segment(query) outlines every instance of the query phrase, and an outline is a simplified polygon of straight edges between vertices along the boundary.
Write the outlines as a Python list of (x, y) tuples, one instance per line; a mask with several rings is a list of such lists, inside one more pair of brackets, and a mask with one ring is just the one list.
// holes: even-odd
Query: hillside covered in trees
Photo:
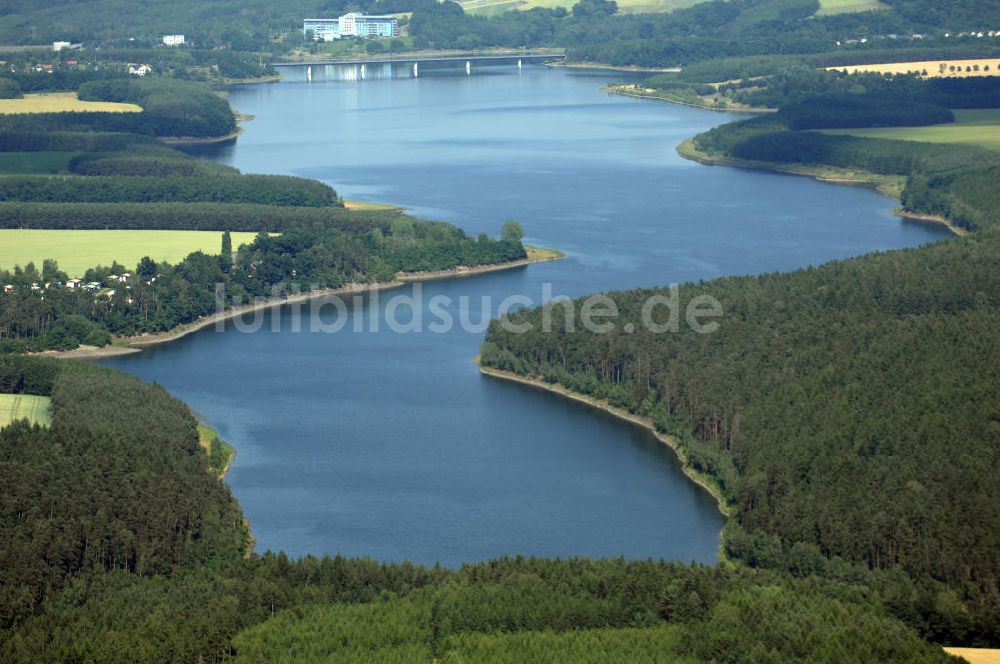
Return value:
[[(670, 296), (667, 289), (612, 293), (621, 321), (609, 335), (566, 329), (563, 305), (555, 305), (553, 332), (543, 333), (539, 309), (514, 314), (511, 321), (535, 326), (528, 334), (513, 334), (494, 322), (482, 347), (482, 364), (561, 385), (655, 420), (657, 428), (676, 436), (693, 467), (711, 477), (737, 513), (725, 536), (728, 555), (752, 566), (837, 574), (845, 561), (910, 581), (912, 597), (925, 596), (916, 607), (904, 599), (898, 615), (929, 637), (998, 643), (1000, 594), (998, 488), (992, 478), (1000, 447), (997, 405), (1000, 399), (1000, 337), (995, 333), (1000, 314), (1000, 234), (993, 230), (930, 247), (865, 257), (789, 274), (734, 278), (682, 286), (679, 302), (704, 294), (718, 299), (724, 310), (717, 332), (702, 335), (681, 326), (677, 333), (653, 334), (641, 324), (642, 306), (652, 295)], [(636, 326), (634, 335), (621, 331), (628, 322)], [(578, 322), (583, 299), (574, 304)]]
[(338, 558), (289, 560), (284, 554), (244, 555), (248, 534), (237, 503), (209, 467), (209, 460), (198, 444), (196, 422), (187, 408), (160, 389), (114, 370), (71, 361), (0, 355), (0, 392), (52, 396), (52, 425), (48, 428), (18, 422), (0, 429), (0, 510), (4, 524), (0, 531), (0, 658), (4, 661), (203, 662), (238, 661), (524, 661), (525, 657), (564, 662), (669, 659), (686, 662), (845, 662), (947, 662), (947, 658), (891, 615), (858, 575), (846, 580), (797, 579), (783, 573), (656, 562), (502, 559), (453, 570)]

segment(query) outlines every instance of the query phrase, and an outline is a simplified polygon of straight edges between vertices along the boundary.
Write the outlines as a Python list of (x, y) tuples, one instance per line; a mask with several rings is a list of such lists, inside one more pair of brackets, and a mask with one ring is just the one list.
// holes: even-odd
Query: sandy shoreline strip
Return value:
[(552, 384), (536, 379), (482, 365), (477, 362), (481, 374), (495, 378), (519, 383), (554, 393), (566, 398), (583, 403), (621, 419), (643, 427), (653, 434), (658, 440), (672, 449), (680, 462), (684, 473), (691, 481), (712, 496), (720, 512), (727, 518), (731, 516), (732, 508), (717, 489), (701, 474), (691, 468), (686, 456), (675, 438), (656, 430), (652, 419), (633, 414), (623, 409), (613, 406), (607, 402), (575, 392), (559, 384)]
[(954, 224), (951, 220), (939, 215), (934, 215), (910, 211), (903, 208), (897, 208), (892, 211), (894, 215), (910, 220), (929, 223), (944, 224), (955, 236), (964, 236), (969, 234), (968, 230)]
[(462, 266), (447, 270), (424, 272), (400, 273), (394, 281), (365, 284), (352, 283), (340, 288), (323, 289), (290, 295), (283, 298), (264, 298), (254, 303), (206, 316), (163, 333), (142, 335), (116, 339), (114, 345), (102, 347), (84, 346), (68, 351), (43, 351), (35, 355), (69, 359), (100, 359), (137, 353), (148, 347), (175, 341), (200, 330), (246, 314), (269, 308), (279, 308), (283, 305), (300, 303), (320, 298), (344, 295), (355, 295), (398, 288), (408, 283), (467, 277), (522, 267), (532, 264), (562, 259), (565, 255), (558, 251), (526, 246), (529, 258), (503, 263), (470, 267)]
[(679, 73), (682, 68), (678, 67), (657, 68), (641, 67), (632, 65), (620, 66), (609, 65), (601, 63), (591, 62), (567, 62), (564, 60), (543, 63), (545, 67), (586, 70), (599, 70), (634, 73)]
[(608, 85), (601, 87), (599, 91), (639, 99), (646, 99), (660, 101), (673, 104), (717, 112), (722, 112), (738, 114), (755, 114), (776, 113), (777, 109), (765, 107), (739, 106), (717, 107), (704, 103), (696, 103), (662, 96), (655, 92), (647, 92), (633, 85), (618, 84), (620, 85)]

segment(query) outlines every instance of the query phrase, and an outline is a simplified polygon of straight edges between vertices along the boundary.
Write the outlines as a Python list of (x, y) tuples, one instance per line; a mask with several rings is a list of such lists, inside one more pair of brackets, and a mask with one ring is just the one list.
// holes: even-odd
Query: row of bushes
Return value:
[(153, 176), (112, 176), (90, 177), (68, 176), (16, 175), (0, 178), (0, 201), (87, 203), (154, 202), (203, 202), (308, 207), (324, 207), (338, 204), (337, 194), (332, 188), (318, 181), (288, 176), (264, 175), (246, 175), (215, 177), (185, 177), (173, 175)]
[(41, 126), (32, 126), (30, 122), (24, 122), (20, 128), (14, 128), (8, 125), (0, 131), (0, 152), (25, 152), (58, 151), (80, 152), (89, 151), (119, 151), (145, 146), (163, 145), (157, 139), (147, 136), (116, 132), (92, 131), (47, 131)]
[(80, 175), (107, 176), (158, 176), (205, 177), (231, 175), (239, 175), (239, 169), (214, 162), (195, 158), (182, 152), (163, 146), (135, 146), (126, 151), (108, 152), (87, 152), (71, 159), (67, 167), (70, 172)]
[(780, 112), (780, 118), (792, 129), (851, 128), (901, 126), (916, 126), (954, 122), (954, 114), (948, 109), (933, 103), (900, 97), (858, 96), (823, 96), (800, 103), (783, 107)]
[(688, 83), (712, 83), (743, 78), (775, 75), (791, 67), (845, 67), (855, 65), (903, 62), (943, 61), (961, 59), (1000, 57), (1000, 47), (984, 46), (980, 43), (972, 45), (897, 49), (873, 49), (841, 50), (821, 53), (786, 55), (762, 55), (711, 59), (689, 64), (679, 74), (679, 78)]
[(387, 231), (394, 220), (402, 217), (401, 213), (390, 211), (350, 211), (341, 207), (316, 208), (204, 203), (51, 203), (0, 202), (0, 228), (17, 229), (96, 230), (109, 229), (132, 230), (203, 230), (260, 232), (281, 232), (299, 225), (335, 225), (359, 232), (368, 232), (376, 227)]

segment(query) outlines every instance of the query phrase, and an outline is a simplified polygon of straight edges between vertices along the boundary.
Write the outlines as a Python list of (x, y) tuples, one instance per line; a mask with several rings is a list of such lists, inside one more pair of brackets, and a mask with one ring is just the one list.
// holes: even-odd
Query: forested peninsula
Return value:
[[(1000, 94), (997, 78), (925, 80), (915, 76), (886, 77), (791, 67), (781, 69), (732, 95), (746, 104), (777, 108), (777, 112), (720, 126), (682, 145), (682, 154), (705, 162), (799, 172), (831, 179), (870, 182), (901, 199), (905, 209), (937, 218), (970, 235), (927, 247), (866, 256), (790, 273), (721, 279), (680, 286), (680, 303), (705, 294), (723, 304), (718, 331), (702, 335), (682, 325), (677, 332), (654, 334), (643, 323), (643, 305), (653, 297), (671, 295), (667, 288), (610, 293), (620, 314), (613, 332), (598, 335), (578, 325), (585, 299), (512, 313), (508, 322), (532, 331), (517, 335), (499, 321), (493, 321), (480, 351), (484, 372), (550, 385), (649, 424), (659, 434), (670, 437), (686, 467), (733, 511), (722, 543), (726, 559), (751, 568), (775, 570), (797, 577), (862, 580), (885, 609), (928, 640), (944, 643), (1000, 644), (1000, 580), (996, 512), (1000, 492), (992, 478), (1000, 445), (997, 404), (1000, 400), (1000, 267), (1000, 205), (994, 188), (1000, 157), (995, 151), (963, 145), (880, 139), (824, 133), (826, 129), (919, 126), (953, 122), (953, 109), (995, 107)], [(542, 332), (543, 316), (555, 322), (552, 332)]]

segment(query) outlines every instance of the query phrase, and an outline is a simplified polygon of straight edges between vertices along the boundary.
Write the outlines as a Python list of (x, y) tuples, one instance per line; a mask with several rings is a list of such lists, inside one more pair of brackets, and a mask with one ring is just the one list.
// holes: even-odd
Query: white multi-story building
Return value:
[(341, 37), (340, 30), (340, 22), (337, 17), (332, 19), (304, 19), (303, 26), (303, 33), (304, 37), (310, 37), (317, 41), (332, 41)]
[(181, 34), (176, 34), (174, 35), (164, 35), (162, 38), (162, 44), (169, 46), (179, 46), (185, 44), (185, 36)]
[(360, 13), (352, 12), (335, 19), (304, 19), (303, 26), (303, 34), (308, 37), (311, 33), (313, 39), (320, 41), (330, 41), (344, 37), (368, 37), (383, 38), (399, 36), (397, 17), (389, 15), (365, 15)]

